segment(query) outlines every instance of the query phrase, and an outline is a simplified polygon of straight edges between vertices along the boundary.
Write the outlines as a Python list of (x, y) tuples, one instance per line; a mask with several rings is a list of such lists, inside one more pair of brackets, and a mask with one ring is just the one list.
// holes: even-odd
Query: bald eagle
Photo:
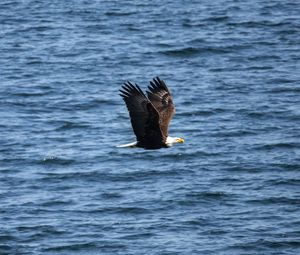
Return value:
[(119, 147), (141, 147), (147, 149), (157, 149), (169, 147), (176, 143), (183, 143), (185, 139), (177, 137), (172, 137), (168, 136), (168, 126), (175, 112), (175, 108), (170, 91), (166, 85), (166, 83), (158, 77), (157, 77), (150, 81), (150, 86), (148, 86), (149, 91), (146, 91), (147, 97), (137, 84), (133, 85), (130, 81), (125, 82), (120, 91), (120, 95), (125, 102), (130, 116), (132, 127), (136, 137), (136, 142), (118, 146)]

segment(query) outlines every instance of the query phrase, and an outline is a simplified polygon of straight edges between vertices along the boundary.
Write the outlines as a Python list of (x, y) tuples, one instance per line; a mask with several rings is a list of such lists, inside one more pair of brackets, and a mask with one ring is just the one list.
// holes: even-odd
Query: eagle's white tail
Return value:
[(132, 148), (136, 147), (137, 142), (133, 142), (131, 143), (130, 143), (122, 145), (119, 145), (116, 147), (121, 148)]

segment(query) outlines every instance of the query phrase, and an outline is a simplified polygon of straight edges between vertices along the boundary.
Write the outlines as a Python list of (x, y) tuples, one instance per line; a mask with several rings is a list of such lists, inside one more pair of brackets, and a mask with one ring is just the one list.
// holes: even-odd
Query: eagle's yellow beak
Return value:
[(178, 143), (184, 143), (185, 140), (183, 138), (179, 138), (175, 141)]

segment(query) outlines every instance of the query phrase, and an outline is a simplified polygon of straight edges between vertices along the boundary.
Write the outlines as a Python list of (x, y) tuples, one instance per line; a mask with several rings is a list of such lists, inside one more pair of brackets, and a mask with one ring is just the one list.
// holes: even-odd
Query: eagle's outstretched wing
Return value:
[(130, 81), (126, 81), (122, 87), (121, 93), (120, 95), (124, 100), (130, 115), (132, 127), (137, 139), (138, 143), (142, 146), (148, 147), (149, 148), (161, 146), (161, 144), (165, 142), (166, 138), (162, 133), (159, 121), (159, 114), (158, 112), (137, 84), (133, 85)]
[(168, 88), (167, 87), (165, 82), (158, 77), (156, 77), (150, 82), (150, 86), (147, 88), (151, 91), (147, 91), (147, 94), (149, 99), (155, 108), (157, 110), (160, 117), (160, 125), (162, 132), (163, 136), (167, 137), (168, 135), (168, 127), (171, 120), (175, 112), (175, 106), (173, 102), (171, 94)]

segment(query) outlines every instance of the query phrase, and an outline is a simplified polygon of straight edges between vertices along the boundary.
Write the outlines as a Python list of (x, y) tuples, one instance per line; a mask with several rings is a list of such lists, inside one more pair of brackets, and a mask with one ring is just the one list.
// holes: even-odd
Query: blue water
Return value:
[[(197, 1), (76, 1), (2, 0), (0, 6), (0, 254), (118, 254), (122, 255), (153, 254), (167, 255), (182, 254), (252, 254), (300, 254), (300, 2), (294, 0), (272, 1), (263, 0), (245, 1), (233, 0)], [(134, 137), (125, 105), (117, 91), (125, 80), (137, 82), (144, 90), (154, 76), (159, 76), (167, 82), (173, 94), (177, 112), (170, 126), (170, 135), (184, 137), (186, 142), (168, 149), (149, 151), (141, 149), (121, 149), (114, 146), (134, 141)]]

